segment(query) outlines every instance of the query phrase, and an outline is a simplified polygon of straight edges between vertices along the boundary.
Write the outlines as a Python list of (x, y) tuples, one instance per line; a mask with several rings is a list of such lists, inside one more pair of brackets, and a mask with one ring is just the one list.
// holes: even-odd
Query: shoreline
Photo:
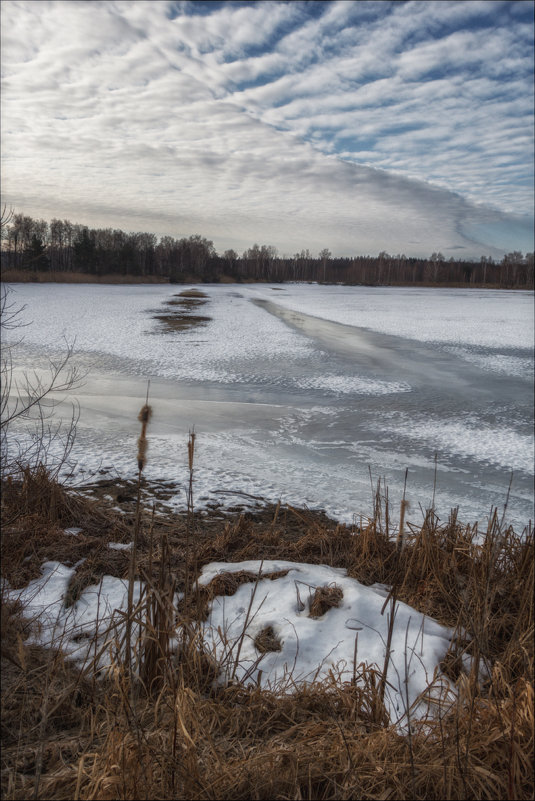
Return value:
[[(168, 277), (150, 275), (140, 276), (132, 274), (105, 274), (100, 276), (88, 273), (48, 272), (28, 272), (20, 270), (3, 270), (0, 279), (2, 283), (10, 284), (17, 283), (49, 283), (72, 284), (150, 285), (188, 286), (192, 284), (202, 286), (204, 282), (200, 277), (193, 274), (187, 276), (188, 280), (177, 282), (171, 282)], [(371, 282), (363, 283), (296, 281), (271, 281), (255, 279), (245, 279), (237, 282), (228, 276), (222, 276), (219, 284), (240, 286), (251, 284), (291, 284), (295, 283), (316, 284), (320, 286), (360, 286), (370, 288), (381, 288), (385, 287), (398, 288), (411, 288), (420, 289), (425, 288), (448, 289), (482, 289), (506, 291), (519, 291), (534, 292), (534, 288), (518, 287), (507, 287), (496, 284), (489, 284), (458, 282), (407, 282), (375, 283)]]
[[(198, 526), (208, 525), (210, 529), (236, 522), (241, 517), (256, 525), (269, 525), (280, 516), (287, 520), (289, 515), (312, 527), (359, 532), (377, 513), (377, 497), (374, 504), (370, 501), (369, 513), (353, 516), (352, 522), (332, 515), (322, 506), (310, 506), (302, 502), (274, 499), (237, 490), (220, 490), (214, 492), (208, 501), (194, 501), (193, 516)], [(66, 490), (103, 505), (110, 510), (126, 516), (135, 514), (137, 491), (137, 480), (134, 474), (130, 477), (106, 475), (101, 471), (101, 476), (76, 484), (62, 483)], [(142, 508), (153, 510), (164, 525), (173, 525), (173, 520), (185, 525), (188, 517), (187, 505), (177, 506), (168, 502), (177, 496), (182, 483), (175, 480), (143, 477), (140, 496)], [(464, 520), (455, 516), (456, 524), (479, 532), (478, 536), (483, 537), (491, 519), (490, 513), (485, 520)], [(398, 535), (399, 511), (390, 501), (388, 520), (390, 539)], [(533, 521), (529, 520), (521, 526), (505, 524), (504, 528), (511, 528), (515, 534), (521, 538), (533, 528)], [(434, 518), (438, 526), (448, 526), (451, 515), (443, 518), (434, 511)], [(424, 518), (419, 522), (405, 518), (405, 524), (414, 529), (424, 524)], [(231, 505), (212, 496), (218, 494), (232, 498)], [(502, 509), (497, 506), (499, 519)], [(386, 500), (381, 495), (380, 504)]]

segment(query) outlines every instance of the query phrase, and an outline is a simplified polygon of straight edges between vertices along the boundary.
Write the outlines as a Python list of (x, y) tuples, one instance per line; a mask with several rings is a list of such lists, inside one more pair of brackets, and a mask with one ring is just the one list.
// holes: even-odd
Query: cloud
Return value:
[(22, 211), (44, 217), (61, 216), (97, 225), (149, 229), (160, 234), (187, 235), (196, 231), (213, 239), (218, 249), (247, 247), (254, 241), (273, 243), (282, 252), (326, 247), (341, 255), (385, 250), (419, 254), (463, 248), (474, 255), (530, 246), (529, 220), (534, 196), (527, 177), (532, 169), (532, 91), (527, 76), (533, 60), (528, 44), (532, 29), (521, 10), (502, 3), (266, 3), (205, 7), (157, 2), (8, 2), (2, 4), (2, 53), (3, 93), (2, 146), (4, 199)]

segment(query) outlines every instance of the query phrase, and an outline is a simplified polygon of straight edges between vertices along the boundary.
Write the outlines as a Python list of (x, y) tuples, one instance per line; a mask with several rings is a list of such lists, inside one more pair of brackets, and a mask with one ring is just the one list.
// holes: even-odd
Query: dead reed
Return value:
[(98, 276), (92, 273), (60, 271), (51, 271), (43, 272), (18, 269), (7, 269), (2, 271), (2, 281), (6, 283), (14, 283), (18, 282), (25, 283), (73, 283), (78, 284), (83, 283), (112, 284), (152, 284), (156, 283), (169, 284), (169, 278), (153, 275), (140, 275), (111, 273)]
[(343, 596), (343, 592), (341, 588), (335, 585), (329, 586), (319, 586), (315, 588), (314, 592), (309, 601), (309, 617), (321, 617), (331, 608), (340, 606)]
[[(2, 538), (2, 574), (15, 587), (28, 580), (23, 566), (63, 556), (65, 525), (87, 526), (79, 541), (71, 536), (68, 559), (96, 553), (90, 570), (94, 581), (118, 554), (102, 548), (112, 535), (126, 542), (134, 533), (138, 544), (133, 571), (144, 583), (144, 594), (129, 610), (137, 692), (131, 693), (128, 650), (117, 648), (113, 669), (99, 680), (62, 656), (61, 648), (49, 651), (27, 644), (28, 624), (17, 605), (2, 599), (2, 792), (4, 798), (146, 799), (262, 799), (266, 798), (339, 799), (527, 799), (533, 796), (533, 531), (518, 535), (492, 514), (486, 531), (459, 523), (455, 512), (442, 524), (431, 509), (419, 527), (402, 521), (400, 544), (378, 489), (373, 516), (356, 528), (343, 527), (310, 512), (279, 505), (256, 516), (243, 514), (219, 523), (219, 529), (207, 537), (193, 509), (194, 438), (189, 440), (190, 502), (185, 520), (156, 521), (138, 506), (132, 525), (52, 482), (48, 487), (46, 474), (26, 478), (27, 483), (7, 486), (2, 501), (2, 518), (9, 523)], [(334, 565), (366, 584), (381, 582), (393, 588), (384, 609), (393, 616), (398, 599), (454, 628), (459, 633), (441, 667), (456, 686), (457, 697), (435, 701), (436, 713), (421, 721), (411, 720), (408, 737), (387, 720), (383, 700), (388, 654), (382, 671), (355, 659), (353, 681), (341, 682), (337, 676), (282, 694), (217, 679), (225, 669), (202, 644), (201, 627), (209, 600), (217, 594), (233, 594), (244, 581), (255, 587), (261, 579), (277, 577), (268, 573), (222, 574), (200, 590), (195, 582), (201, 567), (211, 561), (273, 558)], [(320, 614), (341, 600), (335, 586), (315, 590), (309, 613)], [(274, 632), (265, 629), (256, 636), (258, 656), (278, 646)], [(239, 654), (233, 651), (226, 674), (232, 676)], [(120, 571), (129, 571), (123, 553)], [(189, 599), (179, 603), (178, 592)]]

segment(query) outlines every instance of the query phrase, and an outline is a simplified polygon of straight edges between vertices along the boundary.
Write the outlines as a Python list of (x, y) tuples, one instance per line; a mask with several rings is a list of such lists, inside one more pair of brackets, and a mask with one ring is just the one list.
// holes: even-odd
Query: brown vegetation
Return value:
[(343, 597), (343, 592), (341, 588), (335, 585), (317, 587), (309, 601), (309, 616), (315, 618), (323, 616), (328, 610), (334, 607), (339, 607)]
[[(533, 533), (521, 537), (501, 528), (496, 515), (485, 533), (459, 524), (454, 516), (441, 526), (431, 510), (421, 527), (407, 525), (402, 550), (377, 515), (355, 528), (338, 525), (318, 513), (278, 505), (258, 511), (202, 517), (141, 513), (136, 571), (149, 588), (144, 608), (144, 642), (139, 644), (139, 679), (131, 685), (125, 667), (118, 662), (112, 675), (98, 679), (62, 657), (61, 650), (46, 650), (26, 643), (29, 627), (16, 604), (2, 603), (2, 792), (4, 798), (105, 799), (169, 798), (448, 799), (532, 798), (533, 786)], [(231, 682), (226, 686), (215, 685), (219, 667), (203, 649), (198, 629), (204, 598), (196, 609), (194, 566), (222, 559), (235, 562), (255, 558), (289, 559), (343, 567), (363, 583), (383, 582), (395, 588), (397, 598), (465, 633), (442, 665), (457, 686), (458, 702), (444, 705), (435, 718), (413, 723), (408, 737), (387, 722), (380, 696), (381, 674), (362, 663), (355, 666), (355, 680), (344, 685), (335, 679), (280, 695)], [(127, 577), (129, 556), (106, 547), (109, 540), (130, 541), (136, 524), (135, 509), (122, 515), (59, 486), (42, 475), (6, 486), (2, 498), (2, 574), (14, 587), (25, 583), (43, 561), (54, 558), (72, 564), (85, 555), (92, 582), (105, 573)], [(217, 575), (205, 593), (233, 593), (241, 583), (277, 576), (244, 572)], [(259, 653), (278, 648), (275, 631), (264, 630), (255, 637)], [(184, 628), (178, 653), (168, 652), (177, 614)], [(174, 589), (184, 590), (188, 579), (191, 603), (178, 610), (173, 605)], [(340, 602), (335, 587), (317, 588), (316, 597), (327, 596), (330, 605)], [(77, 537), (66, 535), (63, 528), (74, 525), (83, 529)], [(489, 673), (482, 683), (478, 678), (478, 665), (486, 665)], [(472, 670), (465, 673), (463, 651), (472, 658)]]
[(158, 320), (165, 325), (167, 329), (175, 331), (181, 331), (188, 330), (210, 321), (212, 319), (206, 316), (192, 315), (169, 314), (167, 315), (154, 315), (154, 319)]
[(67, 283), (80, 284), (85, 283), (108, 284), (124, 284), (169, 283), (168, 278), (160, 276), (110, 273), (99, 275), (83, 272), (49, 271), (45, 272), (35, 271), (28, 271), (21, 269), (4, 269), (2, 273), (2, 281), (6, 283)]
[(280, 651), (281, 649), (281, 643), (274, 631), (272, 626), (267, 626), (258, 633), (255, 638), (254, 641), (255, 648), (261, 653)]
[(159, 313), (154, 315), (154, 319), (158, 320), (164, 324), (167, 329), (175, 331), (182, 331), (202, 325), (212, 319), (208, 316), (204, 316), (192, 313), (192, 310), (208, 302), (208, 295), (197, 289), (194, 288), (185, 290), (174, 296), (171, 300), (165, 301), (165, 306), (168, 308), (164, 314)]
[(207, 298), (208, 296), (203, 292), (197, 289), (193, 288), (192, 289), (186, 290), (181, 291), (176, 297), (183, 298), (198, 299)]

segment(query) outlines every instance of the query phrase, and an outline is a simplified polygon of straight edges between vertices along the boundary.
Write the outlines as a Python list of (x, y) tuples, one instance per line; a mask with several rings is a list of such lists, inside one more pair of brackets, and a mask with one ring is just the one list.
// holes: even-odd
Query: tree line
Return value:
[(1, 269), (37, 272), (77, 272), (98, 276), (110, 274), (144, 276), (155, 276), (174, 282), (265, 281), (269, 282), (302, 281), (373, 285), (470, 285), (528, 289), (534, 289), (534, 253), (510, 252), (500, 262), (483, 255), (479, 260), (447, 259), (439, 251), (426, 258), (416, 258), (403, 254), (391, 255), (383, 251), (377, 256), (334, 257), (326, 247), (315, 256), (307, 249), (290, 256), (280, 256), (274, 246), (254, 244), (241, 255), (231, 248), (219, 256), (212, 242), (198, 234), (180, 238), (165, 236), (158, 238), (152, 233), (130, 232), (109, 228), (94, 228), (64, 220), (54, 219), (50, 222), (11, 212), (2, 226)]

